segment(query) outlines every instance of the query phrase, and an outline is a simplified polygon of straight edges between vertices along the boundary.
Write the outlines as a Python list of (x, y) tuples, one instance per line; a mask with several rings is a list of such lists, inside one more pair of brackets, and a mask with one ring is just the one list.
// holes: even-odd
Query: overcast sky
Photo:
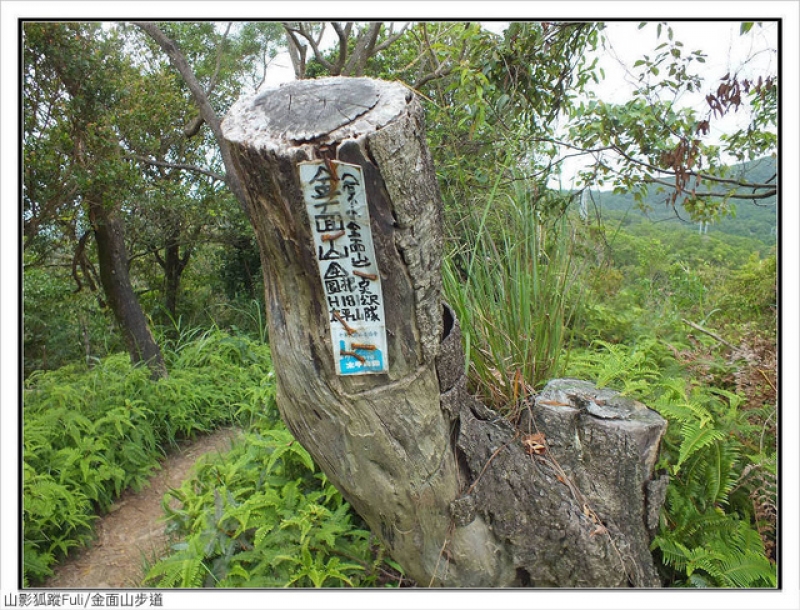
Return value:
[[(695, 65), (699, 73), (707, 78), (706, 89), (679, 101), (685, 104), (704, 109), (706, 93), (715, 89), (719, 81), (726, 73), (737, 74), (740, 79), (777, 74), (778, 62), (777, 24), (773, 22), (754, 27), (747, 35), (740, 35), (741, 22), (681, 21), (668, 23), (674, 32), (674, 40), (684, 42), (684, 55), (696, 50), (703, 51), (707, 57), (705, 63)], [(647, 53), (654, 58), (656, 46), (667, 40), (665, 27), (660, 38), (656, 38), (656, 23), (651, 23), (640, 30), (637, 22), (612, 22), (607, 24), (605, 32), (608, 42), (608, 50), (601, 54), (601, 63), (606, 73), (606, 81), (597, 87), (598, 97), (608, 102), (622, 103), (629, 99), (636, 83), (630, 71), (635, 61)]]
[[(681, 107), (692, 107), (702, 117), (709, 109), (705, 96), (716, 89), (721, 78), (728, 73), (737, 75), (739, 80), (778, 75), (778, 28), (775, 21), (754, 27), (745, 35), (740, 35), (741, 21), (677, 21), (667, 23), (672, 28), (674, 40), (683, 42), (683, 57), (694, 51), (702, 51), (706, 57), (704, 63), (693, 62), (693, 71), (705, 79), (702, 89), (694, 93), (685, 93), (674, 102)], [(640, 29), (638, 21), (608, 22), (605, 29), (606, 47), (598, 50), (600, 67), (605, 71), (605, 80), (594, 87), (596, 97), (605, 102), (622, 104), (629, 100), (639, 84), (640, 69), (634, 67), (635, 62), (647, 55), (652, 59), (658, 54), (656, 47), (668, 40), (666, 27), (662, 28), (661, 37), (657, 36), (657, 23), (652, 22)], [(703, 138), (706, 143), (718, 144), (720, 135), (746, 127), (751, 118), (748, 105), (744, 104), (736, 111), (711, 121), (711, 132)], [(570, 177), (582, 163), (577, 157), (562, 168), (565, 180), (564, 187), (569, 187)], [(654, 81), (664, 77), (662, 72)]]

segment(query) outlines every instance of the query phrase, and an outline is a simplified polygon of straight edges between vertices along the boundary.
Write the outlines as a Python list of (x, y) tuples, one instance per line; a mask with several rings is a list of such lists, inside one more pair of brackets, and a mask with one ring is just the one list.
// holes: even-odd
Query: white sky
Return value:
[[(769, 22), (762, 27), (755, 26), (747, 35), (740, 35), (740, 22), (671, 22), (675, 40), (683, 42), (684, 56), (697, 49), (707, 54), (705, 63), (694, 65), (697, 72), (707, 78), (704, 89), (693, 95), (689, 94), (678, 102), (704, 110), (708, 108), (705, 99), (705, 94), (714, 89), (725, 73), (738, 74), (739, 80), (777, 74), (778, 64), (778, 39), (777, 24)], [(606, 71), (606, 82), (598, 88), (598, 96), (607, 102), (624, 103), (637, 85), (630, 70), (636, 60), (647, 54), (652, 58), (656, 55), (655, 47), (667, 40), (665, 27), (660, 39), (656, 39), (656, 25), (652, 23), (639, 30), (637, 23), (625, 22), (609, 23), (605, 33), (609, 40), (609, 50), (602, 54), (600, 64)], [(712, 129), (727, 130), (741, 121), (746, 113), (740, 112), (712, 122)]]
[[(675, 101), (678, 106), (694, 108), (701, 117), (710, 109), (704, 97), (715, 90), (725, 73), (737, 74), (740, 80), (778, 74), (778, 28), (775, 22), (753, 27), (748, 34), (740, 35), (740, 21), (705, 21), (668, 21), (674, 35), (674, 40), (683, 42), (682, 53), (684, 57), (697, 50), (701, 51), (707, 56), (704, 63), (693, 62), (693, 71), (705, 79), (702, 89), (694, 93), (686, 93)], [(605, 102), (622, 104), (629, 100), (638, 85), (637, 78), (641, 69), (633, 67), (635, 62), (647, 55), (652, 59), (660, 52), (655, 49), (663, 42), (668, 42), (666, 26), (662, 28), (661, 36), (657, 38), (657, 27), (655, 21), (640, 29), (638, 21), (609, 22), (604, 32), (607, 39), (606, 49), (598, 49), (599, 65), (605, 71), (605, 80), (594, 86), (595, 97)], [(738, 111), (712, 120), (710, 134), (702, 137), (705, 143), (719, 143), (719, 136), (746, 127), (750, 120), (749, 107), (744, 103)], [(570, 177), (583, 163), (579, 157), (563, 164), (564, 187), (569, 186)], [(654, 81), (664, 77), (663, 71)]]

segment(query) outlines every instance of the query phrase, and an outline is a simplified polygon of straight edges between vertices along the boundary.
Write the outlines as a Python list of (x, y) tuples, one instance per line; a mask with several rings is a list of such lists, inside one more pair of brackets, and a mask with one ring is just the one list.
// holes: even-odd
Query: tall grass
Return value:
[(549, 221), (530, 191), (519, 185), (513, 192), (490, 197), (480, 214), (472, 213), (463, 220), (461, 243), (446, 256), (443, 267), (443, 282), (446, 297), (461, 322), (472, 387), (488, 404), (510, 416), (521, 399), (561, 372), (565, 341), (565, 327), (574, 310), (574, 301), (569, 297), (576, 273), (571, 250), (571, 234), (566, 214)]

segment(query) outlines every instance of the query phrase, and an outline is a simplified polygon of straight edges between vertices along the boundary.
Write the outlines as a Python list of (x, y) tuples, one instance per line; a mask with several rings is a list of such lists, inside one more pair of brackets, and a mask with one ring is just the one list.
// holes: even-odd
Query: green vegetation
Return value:
[[(756, 202), (735, 203), (731, 200), (727, 201), (728, 213), (718, 217), (712, 222), (704, 224), (692, 221), (690, 213), (680, 203), (673, 209), (669, 204), (669, 191), (662, 186), (650, 190), (638, 203), (632, 194), (607, 190), (590, 192), (587, 203), (587, 215), (606, 223), (621, 223), (627, 227), (650, 226), (654, 223), (660, 228), (667, 224), (672, 228), (681, 228), (688, 234), (725, 235), (749, 238), (770, 246), (776, 243), (778, 221), (775, 195)], [(746, 180), (755, 183), (775, 182), (776, 160), (770, 156), (724, 168), (722, 172), (726, 177)]]
[(502, 201), (489, 197), (483, 209), (478, 209), (460, 223), (461, 230), (471, 237), (472, 247), (454, 238), (457, 248), (446, 257), (443, 266), (443, 278), (446, 297), (461, 322), (469, 366), (476, 379), (473, 390), (479, 393), (487, 405), (504, 412), (551, 379), (560, 374), (568, 322), (574, 309), (573, 286), (576, 277), (571, 249), (572, 237), (566, 216), (551, 223), (544, 221), (543, 202), (532, 200), (529, 193), (520, 188), (515, 192), (501, 195)]
[[(604, 23), (515, 23), (498, 36), (473, 23), (412, 23), (397, 37), (372, 23), (338, 28), (346, 43), (317, 56), (304, 45), (302, 67), (308, 75), (347, 74), (347, 57), (365, 74), (409, 83), (425, 104), (427, 131), (445, 203), (444, 289), (463, 326), (471, 389), (512, 420), (526, 399), (551, 377), (573, 375), (618, 389), (657, 410), (670, 422), (658, 466), (671, 480), (653, 549), (665, 585), (685, 587), (772, 587), (776, 586), (777, 428), (777, 272), (775, 196), (777, 77), (701, 76), (703, 52), (685, 50), (667, 23), (653, 26), (654, 51), (629, 68), (638, 88), (624, 105), (606, 104), (591, 91), (603, 77), (592, 52), (602, 48)], [(24, 583), (38, 585), (71, 550), (91, 542), (93, 524), (125, 489), (141, 486), (171, 446), (198, 433), (234, 423), (245, 427), (245, 438), (225, 456), (201, 463), (192, 478), (164, 499), (174, 551), (151, 566), (146, 584), (164, 587), (392, 586), (403, 582), (400, 570), (277, 418), (258, 248), (207, 115), (202, 121), (190, 88), (153, 41), (132, 25), (25, 23), (23, 120), (24, 326), (23, 489)], [(289, 32), (274, 22), (223, 24), (161, 23), (183, 52), (213, 111), (222, 114), (243, 89), (255, 88)], [(132, 366), (126, 327), (151, 328), (169, 374), (156, 383), (145, 366)], [(564, 148), (593, 160), (575, 184), (589, 193), (583, 218), (572, 193), (551, 188)], [(713, 144), (706, 137), (710, 124), (732, 111), (751, 112), (749, 125)], [(702, 90), (709, 107), (683, 108), (671, 101)], [(322, 24), (297, 24), (296, 40), (311, 45)], [(142, 314), (131, 321), (113, 311), (120, 294)], [(742, 23), (742, 36), (762, 27)], [(99, 247), (116, 239), (114, 252)]]
[(742, 395), (716, 387), (699, 384), (697, 379), (685, 372), (667, 346), (651, 336), (630, 347), (598, 342), (596, 351), (585, 351), (576, 357), (569, 372), (577, 377), (594, 379), (601, 386), (608, 384), (636, 397), (661, 413), (670, 422), (657, 467), (671, 477), (660, 529), (652, 548), (660, 558), (663, 579), (671, 586), (711, 587), (774, 587), (776, 583), (775, 565), (767, 556), (766, 547), (774, 548), (776, 492), (775, 486), (776, 466), (774, 437), (765, 436), (765, 429), (776, 415), (774, 404), (746, 404)]
[[(541, 383), (561, 373), (620, 390), (659, 411), (670, 423), (657, 468), (671, 477), (660, 531), (653, 543), (665, 583), (674, 586), (717, 587), (775, 587), (776, 511), (776, 256), (767, 243), (724, 234), (700, 236), (677, 227), (644, 222), (611, 227), (585, 224), (573, 213), (558, 217), (555, 243), (549, 239), (548, 223), (529, 208), (521, 215), (519, 192), (512, 197), (493, 196), (474, 226), (473, 249), (459, 250), (445, 262), (445, 290), (463, 325), (473, 389), (512, 419), (526, 398)], [(538, 377), (537, 363), (554, 364)]]
[(595, 244), (608, 249), (588, 289), (575, 326), (568, 374), (619, 389), (659, 411), (670, 423), (658, 467), (671, 476), (667, 500), (653, 550), (661, 560), (664, 581), (674, 586), (758, 587), (775, 586), (776, 470), (776, 257), (763, 242), (727, 235), (688, 235), (678, 227), (642, 224), (616, 229), (611, 236), (595, 230)]
[(95, 515), (104, 513), (125, 488), (138, 489), (158, 465), (158, 460), (177, 442), (225, 425), (243, 421), (245, 415), (264, 407), (273, 386), (269, 348), (246, 338), (211, 329), (187, 341), (176, 342), (166, 351), (171, 374), (159, 383), (151, 382), (147, 368), (133, 367), (122, 353), (107, 357), (88, 370), (84, 364), (65, 366), (55, 371), (33, 373), (25, 383), (24, 398), (23, 455), (24, 459), (23, 482), (24, 582), (36, 583), (51, 573), (50, 565), (66, 556), (71, 549), (90, 542)]
[[(251, 412), (252, 419), (247, 435), (230, 452), (199, 464), (193, 477), (164, 498), (164, 507), (168, 517), (168, 530), (179, 540), (172, 547), (172, 553), (151, 567), (144, 584), (165, 587), (333, 587), (377, 586), (387, 575), (396, 583), (394, 568), (384, 561), (382, 547), (323, 474), (317, 469), (308, 453), (293, 438), (278, 418), (273, 399), (265, 409), (263, 404)], [(179, 501), (178, 509), (169, 508), (169, 500)]]

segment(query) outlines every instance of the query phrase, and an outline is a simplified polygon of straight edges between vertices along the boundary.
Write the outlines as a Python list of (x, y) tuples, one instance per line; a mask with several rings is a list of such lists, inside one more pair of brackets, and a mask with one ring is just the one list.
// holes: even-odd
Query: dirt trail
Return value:
[(242, 433), (237, 429), (222, 429), (188, 443), (169, 455), (161, 464), (162, 468), (150, 480), (150, 484), (137, 493), (125, 492), (105, 516), (96, 521), (96, 539), (93, 544), (54, 569), (54, 575), (42, 586), (59, 589), (76, 588), (99, 589), (140, 587), (146, 564), (151, 564), (164, 553), (168, 545), (161, 503), (164, 495), (170, 488), (177, 488), (188, 475), (191, 468), (201, 456), (213, 452), (224, 452), (230, 449), (233, 439)]

